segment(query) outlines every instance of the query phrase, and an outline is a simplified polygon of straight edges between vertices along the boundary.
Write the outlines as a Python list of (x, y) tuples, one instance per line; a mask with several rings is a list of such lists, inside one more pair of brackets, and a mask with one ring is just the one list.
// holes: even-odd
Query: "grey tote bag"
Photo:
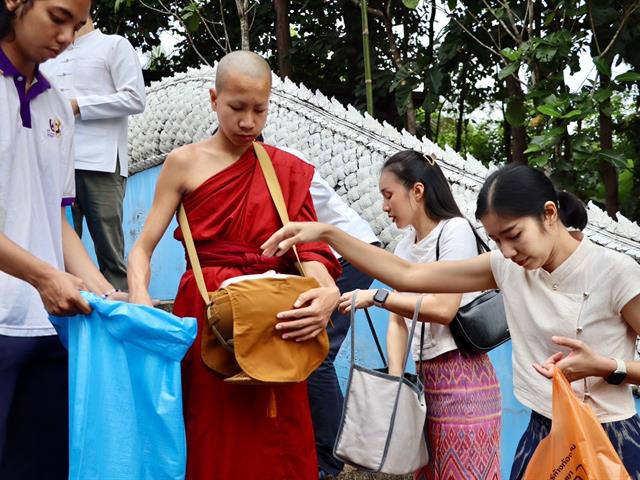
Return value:
[[(355, 343), (355, 307), (356, 293), (352, 296), (351, 323), (351, 345), (350, 372), (339, 431), (334, 447), (334, 456), (346, 463), (366, 471), (393, 474), (406, 474), (414, 472), (428, 463), (429, 457), (424, 431), (426, 416), (426, 406), (422, 383), (417, 375), (406, 373), (401, 377), (389, 375), (386, 369), (372, 369), (356, 364), (354, 359)], [(417, 301), (408, 339), (404, 361), (405, 367), (411, 351), (411, 343), (419, 313), (422, 297)]]

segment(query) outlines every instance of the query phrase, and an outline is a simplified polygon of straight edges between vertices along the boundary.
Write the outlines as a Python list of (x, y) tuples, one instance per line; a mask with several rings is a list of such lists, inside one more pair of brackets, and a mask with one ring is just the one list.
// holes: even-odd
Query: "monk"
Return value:
[[(255, 53), (240, 51), (227, 54), (218, 64), (214, 88), (210, 89), (211, 104), (220, 126), (211, 138), (175, 149), (167, 157), (159, 176), (152, 206), (140, 236), (129, 254), (128, 273), (130, 302), (152, 304), (148, 291), (151, 255), (181, 202), (185, 208), (208, 290), (214, 292), (226, 278), (274, 270), (283, 273), (297, 273), (292, 258), (275, 260), (261, 256), (259, 246), (282, 226), (251, 143), (265, 126), (271, 87), (271, 72), (267, 63)], [(175, 315), (198, 317), (200, 333), (183, 362), (184, 401), (187, 439), (187, 480), (317, 479), (318, 471), (306, 383), (265, 386), (230, 385), (205, 365), (201, 358), (201, 331), (206, 322), (204, 305), (189, 264), (179, 286), (174, 307)], [(340, 267), (326, 244), (310, 243), (298, 249), (306, 274), (316, 278), (321, 286), (301, 295), (291, 311), (280, 313), (277, 327), (289, 341), (307, 341), (322, 332), (340, 297), (334, 279), (340, 274)], [(290, 154), (271, 146), (264, 145), (273, 162), (292, 221), (316, 220), (309, 189), (314, 168)], [(274, 419), (269, 416), (270, 389), (276, 394), (277, 414)], [(173, 236), (184, 244), (183, 234), (178, 226)]]

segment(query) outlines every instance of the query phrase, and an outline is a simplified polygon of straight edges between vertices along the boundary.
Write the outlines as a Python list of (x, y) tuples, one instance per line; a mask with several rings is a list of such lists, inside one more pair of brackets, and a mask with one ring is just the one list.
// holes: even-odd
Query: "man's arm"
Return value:
[(37, 290), (41, 297), (45, 308), (51, 315), (68, 315), (80, 312), (89, 313), (91, 308), (84, 298), (80, 295), (79, 291), (85, 288), (82, 280), (70, 274), (58, 270), (51, 265), (31, 254), (0, 232), (0, 269), (6, 273), (29, 283)]
[(164, 163), (158, 179), (152, 205), (140, 236), (129, 253), (127, 274), (129, 290), (129, 302), (152, 305), (152, 301), (148, 291), (151, 272), (150, 263), (153, 252), (169, 224), (179, 205), (183, 194), (182, 180), (184, 172), (188, 169), (189, 157), (180, 155), (179, 150), (170, 153)]
[(63, 254), (65, 269), (67, 272), (81, 279), (84, 285), (84, 289), (92, 292), (98, 295), (103, 295), (114, 291), (113, 286), (102, 274), (92, 261), (78, 236), (66, 219), (65, 207), (61, 211)]
[(91, 120), (122, 117), (143, 112), (145, 105), (145, 89), (142, 71), (136, 52), (126, 39), (120, 39), (114, 47), (109, 67), (116, 91), (115, 93), (102, 95), (98, 94), (82, 96), (70, 101), (75, 114), (80, 116), (82, 120)]

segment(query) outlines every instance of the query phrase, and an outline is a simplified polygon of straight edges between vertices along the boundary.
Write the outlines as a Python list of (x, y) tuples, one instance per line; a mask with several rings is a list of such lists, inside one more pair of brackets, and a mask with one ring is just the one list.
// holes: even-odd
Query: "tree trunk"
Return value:
[(411, 96), (410, 94), (407, 103), (407, 107), (405, 115), (405, 129), (414, 136), (417, 132), (416, 113), (415, 105)]
[(372, 117), (374, 114), (373, 94), (372, 83), (371, 58), (369, 37), (368, 16), (367, 0), (361, 0), (360, 6), (361, 12), (362, 35), (363, 53), (363, 59), (365, 83), (365, 91), (367, 107), (367, 111)]
[(439, 137), (441, 121), (441, 117), (442, 111), (444, 104), (440, 104), (438, 110), (436, 125), (435, 134), (433, 142), (437, 144)]
[[(603, 180), (605, 192), (605, 208), (609, 216), (616, 220), (616, 214), (619, 210), (618, 187), (618, 175), (614, 166), (609, 162), (605, 160), (601, 160), (599, 164), (599, 170)], [(611, 150), (613, 146), (612, 136), (613, 132), (613, 122), (611, 116), (602, 110), (607, 102), (601, 108), (599, 114), (599, 123), (600, 145), (601, 150)]]
[(512, 141), (512, 130), (511, 132), (512, 127), (510, 123), (505, 118), (503, 122), (503, 131), (504, 141), (503, 145), (507, 163), (512, 163), (513, 159), (511, 147)]
[(235, 0), (240, 22), (241, 40), (241, 50), (250, 50), (250, 30), (249, 19), (248, 4), (248, 0)]
[(290, 55), (291, 40), (290, 33), (290, 27), (288, 11), (288, 4), (287, 0), (273, 0), (274, 7), (276, 15), (276, 38), (277, 44), (278, 70), (279, 76), (284, 79), (286, 77), (291, 78), (292, 70)]
[[(526, 131), (524, 126), (517, 126), (511, 125), (511, 162), (527, 163), (524, 152), (527, 144), (526, 137)], [(510, 98), (518, 101), (524, 103), (524, 95), (518, 80), (511, 75), (506, 78), (507, 93)]]
[(461, 83), (461, 88), (458, 101), (458, 116), (456, 124), (456, 134), (455, 151), (460, 153), (462, 145), (462, 135), (464, 119), (464, 109), (466, 97), (468, 86), (465, 77), (466, 76), (467, 64), (463, 62), (462, 68), (460, 74), (458, 78), (458, 82)]
[[(433, 65), (435, 30), (436, 2), (436, 0), (431, 0), (430, 5), (431, 10), (429, 20), (428, 35), (429, 43), (427, 47), (427, 52), (426, 56), (430, 64)], [(426, 101), (423, 106), (425, 111), (425, 118), (424, 122), (425, 136), (428, 140), (433, 140), (433, 129), (431, 123), (432, 111), (426, 109)]]

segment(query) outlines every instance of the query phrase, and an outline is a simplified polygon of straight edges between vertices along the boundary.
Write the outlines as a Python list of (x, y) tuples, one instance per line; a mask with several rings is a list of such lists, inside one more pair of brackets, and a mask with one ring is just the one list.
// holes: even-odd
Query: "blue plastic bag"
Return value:
[(95, 295), (83, 292), (93, 310), (92, 314), (50, 318), (69, 354), (70, 480), (180, 480), (185, 476), (186, 445), (182, 407), (182, 395), (180, 361), (196, 338), (197, 322), (195, 318), (180, 318), (164, 311), (147, 306), (102, 300)]

